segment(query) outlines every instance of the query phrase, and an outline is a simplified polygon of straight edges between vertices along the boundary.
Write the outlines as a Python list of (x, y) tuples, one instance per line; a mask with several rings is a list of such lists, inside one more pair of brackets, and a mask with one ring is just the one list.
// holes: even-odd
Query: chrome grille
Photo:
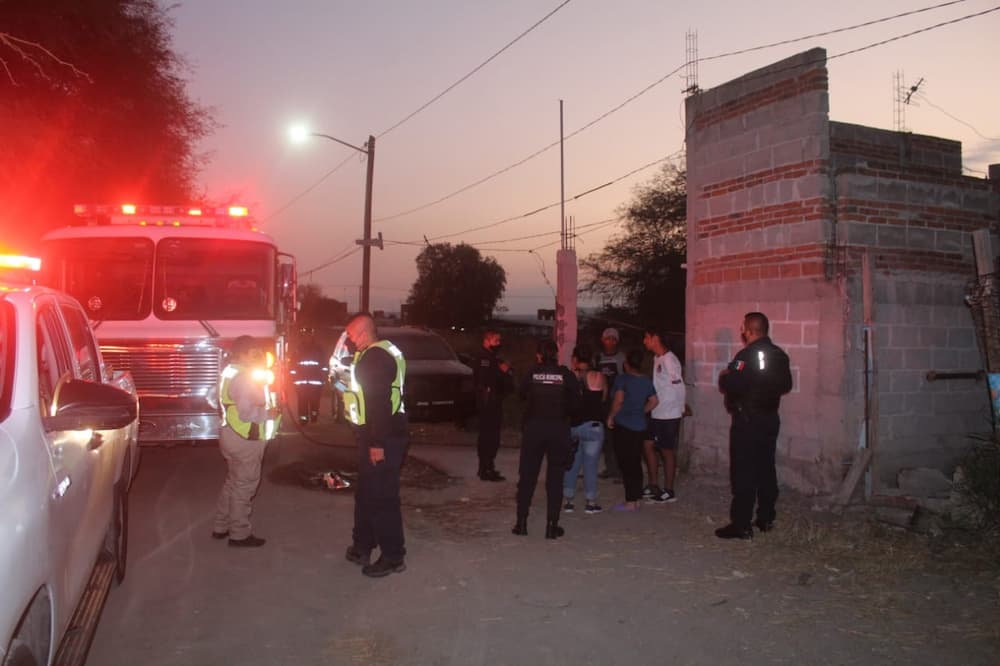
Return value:
[(216, 392), (220, 374), (221, 354), (220, 349), (202, 344), (159, 344), (152, 346), (136, 346), (102, 345), (101, 350), (106, 364), (117, 370), (127, 370), (131, 373), (140, 396), (212, 396)]

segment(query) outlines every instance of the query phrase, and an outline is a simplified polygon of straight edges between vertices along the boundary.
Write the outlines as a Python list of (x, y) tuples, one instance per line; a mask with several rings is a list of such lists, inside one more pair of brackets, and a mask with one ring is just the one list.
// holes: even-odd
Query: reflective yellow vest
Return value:
[[(222, 427), (228, 426), (235, 432), (245, 439), (254, 440), (271, 440), (276, 435), (280, 422), (280, 418), (265, 420), (262, 430), (260, 423), (243, 421), (240, 417), (237, 408), (229, 393), (229, 388), (233, 379), (241, 372), (250, 370), (239, 365), (229, 364), (223, 370), (221, 376), (220, 401), (223, 408), (222, 419)], [(265, 407), (269, 409), (276, 407), (276, 394), (270, 390), (270, 386), (273, 382), (273, 374), (270, 370), (258, 369), (252, 370), (254, 382), (259, 383), (264, 393)]]
[(391, 355), (396, 363), (396, 374), (391, 386), (391, 404), (392, 414), (405, 412), (403, 401), (403, 389), (406, 367), (405, 360), (401, 351), (389, 341), (383, 340), (374, 343), (362, 351), (355, 354), (350, 370), (350, 385), (343, 395), (345, 410), (348, 420), (355, 425), (365, 425), (366, 421), (365, 400), (362, 387), (357, 380), (355, 369), (364, 354), (370, 349), (376, 347), (383, 349)]

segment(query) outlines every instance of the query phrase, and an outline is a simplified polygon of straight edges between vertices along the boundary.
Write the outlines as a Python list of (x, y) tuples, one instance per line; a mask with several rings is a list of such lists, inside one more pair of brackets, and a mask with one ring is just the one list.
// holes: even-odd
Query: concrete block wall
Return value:
[[(858, 279), (861, 252), (868, 251), (872, 273), (874, 363), (878, 371), (878, 438), (874, 465), (879, 489), (894, 489), (900, 468), (929, 465), (950, 473), (970, 443), (970, 434), (988, 431), (991, 424), (986, 383), (969, 379), (928, 381), (927, 372), (973, 372), (984, 368), (970, 312), (964, 301), (968, 281), (975, 275), (972, 231), (995, 228), (1000, 217), (1000, 198), (988, 181), (961, 176), (961, 145), (954, 141), (831, 122), (831, 162), (834, 166), (838, 244), (846, 258), (842, 267), (849, 279)], [(860, 313), (849, 316), (851, 336), (862, 336)]]
[(872, 334), (877, 375), (876, 490), (893, 486), (900, 467), (937, 466), (947, 471), (969, 443), (968, 433), (989, 428), (986, 387), (972, 380), (927, 381), (927, 371), (975, 371), (982, 367), (971, 317), (963, 302), (965, 283), (974, 276), (972, 231), (1000, 227), (1000, 191), (989, 181), (961, 176), (961, 144), (940, 138), (898, 133), (830, 121), (824, 50), (816, 48), (687, 98), (688, 200), (687, 374), (694, 413), (683, 431), (693, 466), (722, 472), (728, 463), (728, 417), (717, 389), (718, 372), (739, 348), (738, 329), (744, 313), (758, 309), (772, 318), (771, 338), (790, 353), (796, 389), (782, 401), (778, 462), (780, 481), (804, 491), (826, 493), (838, 487), (866, 429), (862, 254), (869, 258), (874, 319)]
[(845, 321), (842, 288), (832, 277), (834, 226), (829, 156), (828, 92), (824, 50), (816, 48), (687, 99), (688, 217), (687, 368), (694, 414), (684, 431), (694, 467), (721, 469), (728, 463), (728, 418), (716, 387), (718, 374), (742, 345), (737, 332), (746, 311), (762, 310), (772, 321), (771, 338), (790, 354), (795, 388), (782, 404), (782, 431), (779, 441), (779, 467), (783, 482), (808, 491), (828, 491), (840, 480), (844, 454), (857, 444), (847, 436), (843, 407), (846, 377), (844, 359)]

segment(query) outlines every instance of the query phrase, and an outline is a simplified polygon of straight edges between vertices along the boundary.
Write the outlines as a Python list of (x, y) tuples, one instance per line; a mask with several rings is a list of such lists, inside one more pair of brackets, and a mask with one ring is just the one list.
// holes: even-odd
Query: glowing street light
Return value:
[(370, 134), (364, 148), (359, 147), (323, 133), (311, 132), (305, 125), (295, 125), (289, 129), (289, 138), (293, 143), (302, 144), (311, 137), (324, 138), (352, 149), (367, 156), (367, 171), (363, 235), (363, 239), (355, 242), (363, 247), (362, 279), (360, 305), (360, 312), (369, 312), (370, 296), (370, 280), (371, 246), (376, 245), (382, 249), (381, 234), (377, 241), (371, 241), (371, 218), (375, 137)]

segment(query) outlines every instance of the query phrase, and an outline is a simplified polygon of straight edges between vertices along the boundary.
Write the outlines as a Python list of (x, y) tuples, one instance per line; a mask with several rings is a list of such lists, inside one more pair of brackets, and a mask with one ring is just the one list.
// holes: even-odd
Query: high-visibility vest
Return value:
[(405, 412), (403, 401), (403, 387), (405, 378), (406, 364), (402, 352), (395, 345), (388, 341), (384, 340), (374, 343), (365, 349), (355, 354), (350, 369), (350, 385), (343, 395), (345, 413), (350, 422), (359, 426), (366, 425), (365, 397), (361, 386), (356, 377), (356, 368), (363, 355), (370, 349), (377, 347), (383, 349), (391, 355), (396, 363), (396, 373), (391, 386), (391, 404), (392, 414)]
[(280, 415), (274, 419), (268, 419), (262, 424), (254, 422), (243, 421), (240, 417), (235, 403), (229, 394), (229, 390), (232, 380), (241, 372), (252, 372), (252, 379), (259, 385), (264, 395), (264, 403), (266, 408), (271, 409), (276, 406), (276, 395), (270, 388), (273, 383), (273, 374), (270, 370), (262, 369), (250, 370), (236, 364), (228, 364), (221, 373), (220, 399), (222, 407), (222, 427), (228, 426), (235, 432), (245, 439), (254, 440), (271, 440), (276, 435), (280, 421)]

